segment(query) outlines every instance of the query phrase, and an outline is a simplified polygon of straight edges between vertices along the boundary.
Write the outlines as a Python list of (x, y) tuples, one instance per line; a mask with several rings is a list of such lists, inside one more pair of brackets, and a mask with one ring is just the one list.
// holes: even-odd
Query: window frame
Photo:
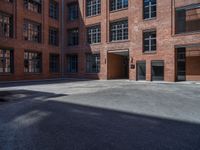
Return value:
[[(110, 22), (109, 29), (109, 33), (110, 35), (109, 38), (110, 36), (109, 41), (112, 42), (121, 41), (125, 41), (129, 40), (129, 23), (128, 18), (125, 19), (117, 20)], [(113, 31), (114, 33), (115, 31), (115, 38), (113, 38), (113, 33), (114, 35)], [(115, 29), (113, 29), (114, 27), (112, 26), (116, 26)], [(120, 25), (122, 26), (119, 28), (117, 28), (120, 26)], [(127, 27), (123, 27), (126, 25), (127, 25)], [(119, 30), (120, 28), (122, 29), (120, 30)], [(121, 35), (118, 34), (121, 33)], [(126, 34), (127, 32), (127, 36)]]
[[(50, 53), (49, 56), (49, 72), (52, 73), (60, 73), (60, 55), (55, 53)], [(54, 60), (51, 59), (54, 57)]]
[(30, 11), (41, 14), (42, 12), (42, 0), (38, 0), (41, 2), (37, 2), (36, 0), (26, 0), (22, 1), (24, 2), (24, 8), (25, 8)]
[(49, 45), (55, 46), (59, 46), (59, 29), (58, 28), (50, 27), (49, 28)]
[[(143, 53), (156, 53), (157, 51), (157, 30), (155, 29), (151, 29), (147, 30), (144, 30), (143, 33)], [(156, 36), (152, 38), (153, 37), (149, 36), (148, 38), (145, 38), (145, 34), (149, 34), (150, 35), (151, 33), (155, 33)], [(145, 48), (145, 39), (148, 39), (146, 41), (150, 42), (148, 43), (149, 45), (148, 44), (149, 49), (147, 51)], [(153, 46), (151, 45), (153, 45), (152, 42), (154, 39), (155, 41), (155, 46), (154, 44), (155, 49), (152, 49)]]
[(49, 0), (49, 16), (50, 18), (55, 20), (59, 20), (59, 2), (58, 2), (54, 0)]
[[(109, 0), (109, 3), (110, 7), (109, 8), (110, 12), (113, 12), (123, 10), (128, 9), (129, 5), (129, 1), (127, 0)], [(122, 1), (121, 4), (122, 5), (119, 9), (118, 6), (119, 2), (117, 1)], [(115, 8), (111, 7), (113, 6), (112, 2), (113, 4), (114, 2)], [(125, 1), (127, 1), (127, 6), (125, 2)]]
[[(37, 51), (27, 50), (25, 50), (24, 53), (24, 73), (29, 74), (41, 74), (42, 72), (43, 67), (41, 66), (43, 65), (42, 60), (42, 53)], [(38, 54), (36, 55), (40, 58), (37, 59), (29, 58), (32, 53), (32, 56), (36, 54)], [(33, 66), (35, 67), (31, 66), (32, 68), (30, 69), (30, 62), (36, 66)], [(39, 66), (37, 69), (36, 65), (40, 65)], [(26, 55), (29, 57), (26, 59)], [(29, 71), (32, 69), (34, 71)], [(35, 71), (38, 69), (39, 69), (39, 71)], [(27, 68), (28, 68), (27, 72), (26, 69)], [(29, 53), (27, 54), (25, 53)], [(26, 66), (27, 64), (27, 67)]]
[(92, 25), (87, 27), (87, 43), (90, 44), (97, 44), (101, 43), (101, 24), (100, 23), (98, 24)]
[[(85, 56), (86, 60), (85, 58), (86, 62), (86, 73), (92, 74), (96, 74), (100, 73), (101, 69), (101, 58), (100, 53), (86, 53)], [(90, 67), (92, 66), (95, 65), (96, 68), (94, 70), (93, 66), (91, 69)], [(94, 64), (92, 64), (93, 62)], [(93, 60), (94, 59), (96, 60)]]
[(79, 44), (79, 28), (71, 28), (73, 29), (68, 29), (67, 32), (68, 37), (67, 35), (68, 42), (68, 46), (78, 46)]
[[(145, 6), (145, 2), (146, 0), (143, 0), (143, 19), (146, 20), (152, 20), (157, 18), (157, 0), (155, 0), (156, 5), (155, 3), (153, 6), (151, 1), (154, 1), (152, 0), (148, 0), (149, 1), (149, 5)], [(145, 9), (146, 7), (149, 8), (148, 14), (149, 14), (147, 18), (145, 15), (145, 11), (146, 13)], [(155, 16), (152, 16), (153, 11), (152, 13), (152, 7), (156, 6), (154, 7), (156, 7), (155, 14)]]
[[(86, 7), (85, 5), (86, 9), (86, 17), (90, 17), (97, 16), (101, 14), (101, 0), (92, 0), (86, 0)], [(90, 2), (88, 1), (91, 1), (91, 4), (87, 4)], [(95, 2), (92, 3), (92, 1), (93, 1)]]
[[(78, 54), (67, 54), (66, 57), (67, 67), (67, 71), (66, 69), (67, 73), (74, 74), (78, 73), (79, 68), (78, 63), (79, 65), (79, 61)], [(75, 68), (72, 67), (76, 66), (75, 67)]]
[[(1, 25), (0, 30), (0, 36), (3, 37), (9, 38), (13, 38), (13, 31), (14, 33), (13, 24), (13, 15), (0, 11), (0, 17), (2, 18), (2, 22), (0, 22)], [(5, 30), (6, 27), (6, 32)], [(3, 24), (3, 28), (2, 26)]]
[[(68, 10), (67, 13), (68, 11), (67, 20), (72, 21), (79, 19), (79, 4), (76, 2), (72, 2), (68, 4), (67, 5)], [(77, 10), (73, 10), (72, 12), (72, 8), (75, 9), (76, 6), (77, 8), (76, 7)]]
[[(12, 49), (0, 48), (0, 51), (2, 51), (2, 56), (3, 54), (2, 58), (0, 54), (0, 60), (2, 63), (2, 72), (0, 72), (0, 76), (2, 74), (10, 74), (14, 73), (14, 50)], [(10, 66), (10, 68), (9, 66), (10, 71), (6, 71), (7, 68), (8, 70), (8, 67), (6, 68), (7, 65)], [(9, 56), (10, 57), (6, 56), (5, 52), (6, 54), (9, 50)], [(9, 64), (7, 64), (6, 65), (8, 58), (9, 60)]]

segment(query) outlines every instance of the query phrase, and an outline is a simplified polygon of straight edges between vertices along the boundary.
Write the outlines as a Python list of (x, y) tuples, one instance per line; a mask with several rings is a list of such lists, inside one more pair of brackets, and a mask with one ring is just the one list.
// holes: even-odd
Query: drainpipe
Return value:
[(65, 16), (64, 18), (65, 14), (65, 2), (64, 4), (65, 0), (62, 0), (61, 9), (61, 78), (64, 78), (64, 70), (65, 72), (64, 67), (64, 57), (65, 59), (64, 55), (65, 47), (64, 45), (65, 41), (64, 43), (65, 37)]

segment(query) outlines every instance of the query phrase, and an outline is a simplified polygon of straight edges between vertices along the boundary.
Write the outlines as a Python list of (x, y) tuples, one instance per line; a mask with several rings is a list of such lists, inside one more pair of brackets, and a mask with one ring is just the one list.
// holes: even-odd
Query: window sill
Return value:
[(90, 43), (92, 44), (87, 43), (87, 45), (92, 46), (101, 45), (103, 43)]
[(144, 55), (150, 55), (153, 54), (151, 55), (156, 54), (158, 53), (156, 51), (153, 51), (149, 52), (143, 52)]
[(28, 75), (41, 75), (43, 73), (39, 72), (41, 73), (28, 73), (26, 72), (23, 74)]
[(150, 18), (142, 19), (145, 21), (149, 21), (156, 20), (158, 18), (156, 17), (152, 17), (154, 18)]
[(13, 75), (13, 73), (0, 73), (0, 76), (9, 76)]
[(101, 13), (99, 14), (88, 16), (86, 16), (86, 20), (87, 19), (95, 17), (101, 16)]
[(117, 43), (121, 43), (130, 42), (130, 40), (120, 40), (116, 41), (112, 41), (106, 43), (108, 44)]
[(174, 37), (181, 36), (193, 35), (196, 34), (200, 34), (200, 31), (191, 31), (193, 32), (188, 32), (180, 33), (176, 33), (172, 36)]
[(110, 13), (120, 12), (121, 11), (128, 10), (128, 7), (124, 8), (123, 8), (110, 11)]

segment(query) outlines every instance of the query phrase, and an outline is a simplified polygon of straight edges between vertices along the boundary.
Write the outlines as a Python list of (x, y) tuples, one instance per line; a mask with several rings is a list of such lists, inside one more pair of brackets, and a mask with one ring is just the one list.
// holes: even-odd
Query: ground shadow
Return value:
[[(15, 113), (9, 114), (9, 107), (5, 110), (0, 110), (0, 144), (0, 149), (6, 150), (5, 148), (9, 147), (12, 149), (29, 150), (57, 150), (55, 149), (64, 150), (199, 150), (200, 146), (200, 124), (150, 116), (131, 113), (127, 113), (118, 111), (92, 107), (56, 101), (57, 100), (44, 101), (38, 100), (31, 102), (31, 105), (28, 105)], [(4, 115), (7, 111), (8, 115)]]

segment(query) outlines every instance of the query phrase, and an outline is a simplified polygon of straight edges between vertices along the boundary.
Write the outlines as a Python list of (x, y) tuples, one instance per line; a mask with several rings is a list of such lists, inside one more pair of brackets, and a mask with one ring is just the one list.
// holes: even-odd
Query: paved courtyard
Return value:
[(47, 81), (41, 82), (0, 84), (0, 150), (200, 150), (200, 85), (196, 84), (152, 83), (128, 81), (129, 80), (99, 81), (77, 81), (60, 80), (56, 81)]

